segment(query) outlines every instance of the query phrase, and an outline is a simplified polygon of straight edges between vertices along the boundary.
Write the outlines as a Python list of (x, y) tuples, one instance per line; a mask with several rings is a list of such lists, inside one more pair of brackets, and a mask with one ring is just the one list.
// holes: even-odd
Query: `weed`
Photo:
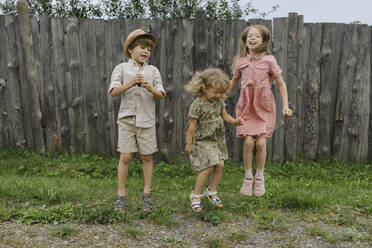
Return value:
[(55, 229), (51, 234), (51, 235), (55, 237), (64, 238), (68, 236), (70, 236), (76, 233), (79, 229), (73, 226), (69, 226), (68, 225), (64, 226), (60, 226), (56, 228)]
[(211, 238), (207, 240), (206, 240), (205, 244), (206, 242), (207, 247), (212, 248), (223, 248), (228, 247), (228, 243), (224, 240), (216, 237), (212, 238)]
[(131, 238), (138, 239), (142, 236), (144, 235), (144, 231), (141, 230), (133, 227), (128, 227), (124, 229), (123, 228), (123, 232), (127, 237)]
[(237, 232), (233, 232), (228, 235), (228, 237), (231, 241), (235, 242), (239, 242), (247, 239), (248, 238), (248, 234), (245, 232), (239, 231)]

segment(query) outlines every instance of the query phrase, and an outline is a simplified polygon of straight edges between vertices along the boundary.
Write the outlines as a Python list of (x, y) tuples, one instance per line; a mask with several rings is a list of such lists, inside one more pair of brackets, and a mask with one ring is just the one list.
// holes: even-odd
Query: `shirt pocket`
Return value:
[(269, 78), (270, 73), (270, 69), (268, 65), (266, 64), (262, 64), (260, 63), (255, 65), (255, 76), (254, 76), (256, 81), (260, 81), (260, 82), (264, 81), (268, 78)]

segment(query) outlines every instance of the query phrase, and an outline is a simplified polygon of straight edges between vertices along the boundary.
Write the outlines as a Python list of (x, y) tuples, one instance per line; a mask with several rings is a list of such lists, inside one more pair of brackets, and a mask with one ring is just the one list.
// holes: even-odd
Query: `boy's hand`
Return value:
[(238, 118), (240, 119), (235, 119), (234, 125), (235, 125), (239, 126), (244, 124), (244, 121), (242, 117)]
[(190, 144), (186, 144), (185, 151), (186, 154), (189, 155), (191, 153), (192, 145)]
[(136, 85), (139, 87), (141, 87), (144, 82), (144, 80), (143, 82), (144, 78), (142, 74), (138, 73), (139, 74), (136, 74), (135, 78), (134, 78), (132, 83), (132, 87)]
[(283, 107), (282, 112), (283, 115), (286, 116), (284, 115), (291, 116), (292, 116), (293, 112), (289, 107)]
[(146, 89), (150, 92), (152, 92), (153, 88), (152, 85), (145, 81), (143, 81), (141, 85), (142, 87)]

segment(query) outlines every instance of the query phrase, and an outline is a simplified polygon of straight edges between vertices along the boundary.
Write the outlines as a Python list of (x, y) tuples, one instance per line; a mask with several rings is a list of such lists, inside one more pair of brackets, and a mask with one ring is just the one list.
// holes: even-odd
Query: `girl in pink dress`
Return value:
[[(269, 51), (269, 46), (271, 38), (269, 30), (265, 27), (260, 25), (252, 25), (243, 30), (240, 36), (239, 45), (239, 53), (235, 56), (233, 64), (233, 78), (230, 83), (232, 88), (236, 86), (241, 77), (241, 87), (240, 96), (236, 108), (236, 117), (244, 119), (244, 124), (236, 128), (237, 137), (244, 137), (244, 142), (243, 157), (245, 169), (245, 177), (240, 192), (244, 195), (251, 196), (254, 183), (253, 195), (260, 197), (265, 193), (264, 180), (264, 166), (266, 158), (266, 139), (272, 136), (275, 127), (276, 115), (276, 110), (275, 101), (271, 89), (273, 78), (278, 86), (283, 105), (282, 112), (283, 115), (292, 116), (292, 111), (288, 106), (288, 95), (286, 85), (281, 75), (281, 70), (276, 61)], [(257, 169), (254, 179), (252, 173), (252, 164), (253, 158), (254, 138), (256, 138), (256, 155)]]

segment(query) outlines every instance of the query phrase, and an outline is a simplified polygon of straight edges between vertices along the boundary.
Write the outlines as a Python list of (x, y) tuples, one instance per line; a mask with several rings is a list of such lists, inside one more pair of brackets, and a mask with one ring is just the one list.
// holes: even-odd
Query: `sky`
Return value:
[[(325, 22), (348, 23), (359, 21), (363, 24), (372, 25), (372, 0), (252, 0), (252, 6), (262, 12), (267, 12), (272, 9), (272, 6), (278, 4), (280, 8), (269, 15), (264, 19), (271, 19), (277, 17), (287, 17), (289, 12), (295, 12), (299, 15), (304, 15), (304, 23), (319, 22)], [(240, 4), (246, 4), (249, 0), (242, 0)], [(257, 18), (257, 16), (248, 16), (248, 18)]]

